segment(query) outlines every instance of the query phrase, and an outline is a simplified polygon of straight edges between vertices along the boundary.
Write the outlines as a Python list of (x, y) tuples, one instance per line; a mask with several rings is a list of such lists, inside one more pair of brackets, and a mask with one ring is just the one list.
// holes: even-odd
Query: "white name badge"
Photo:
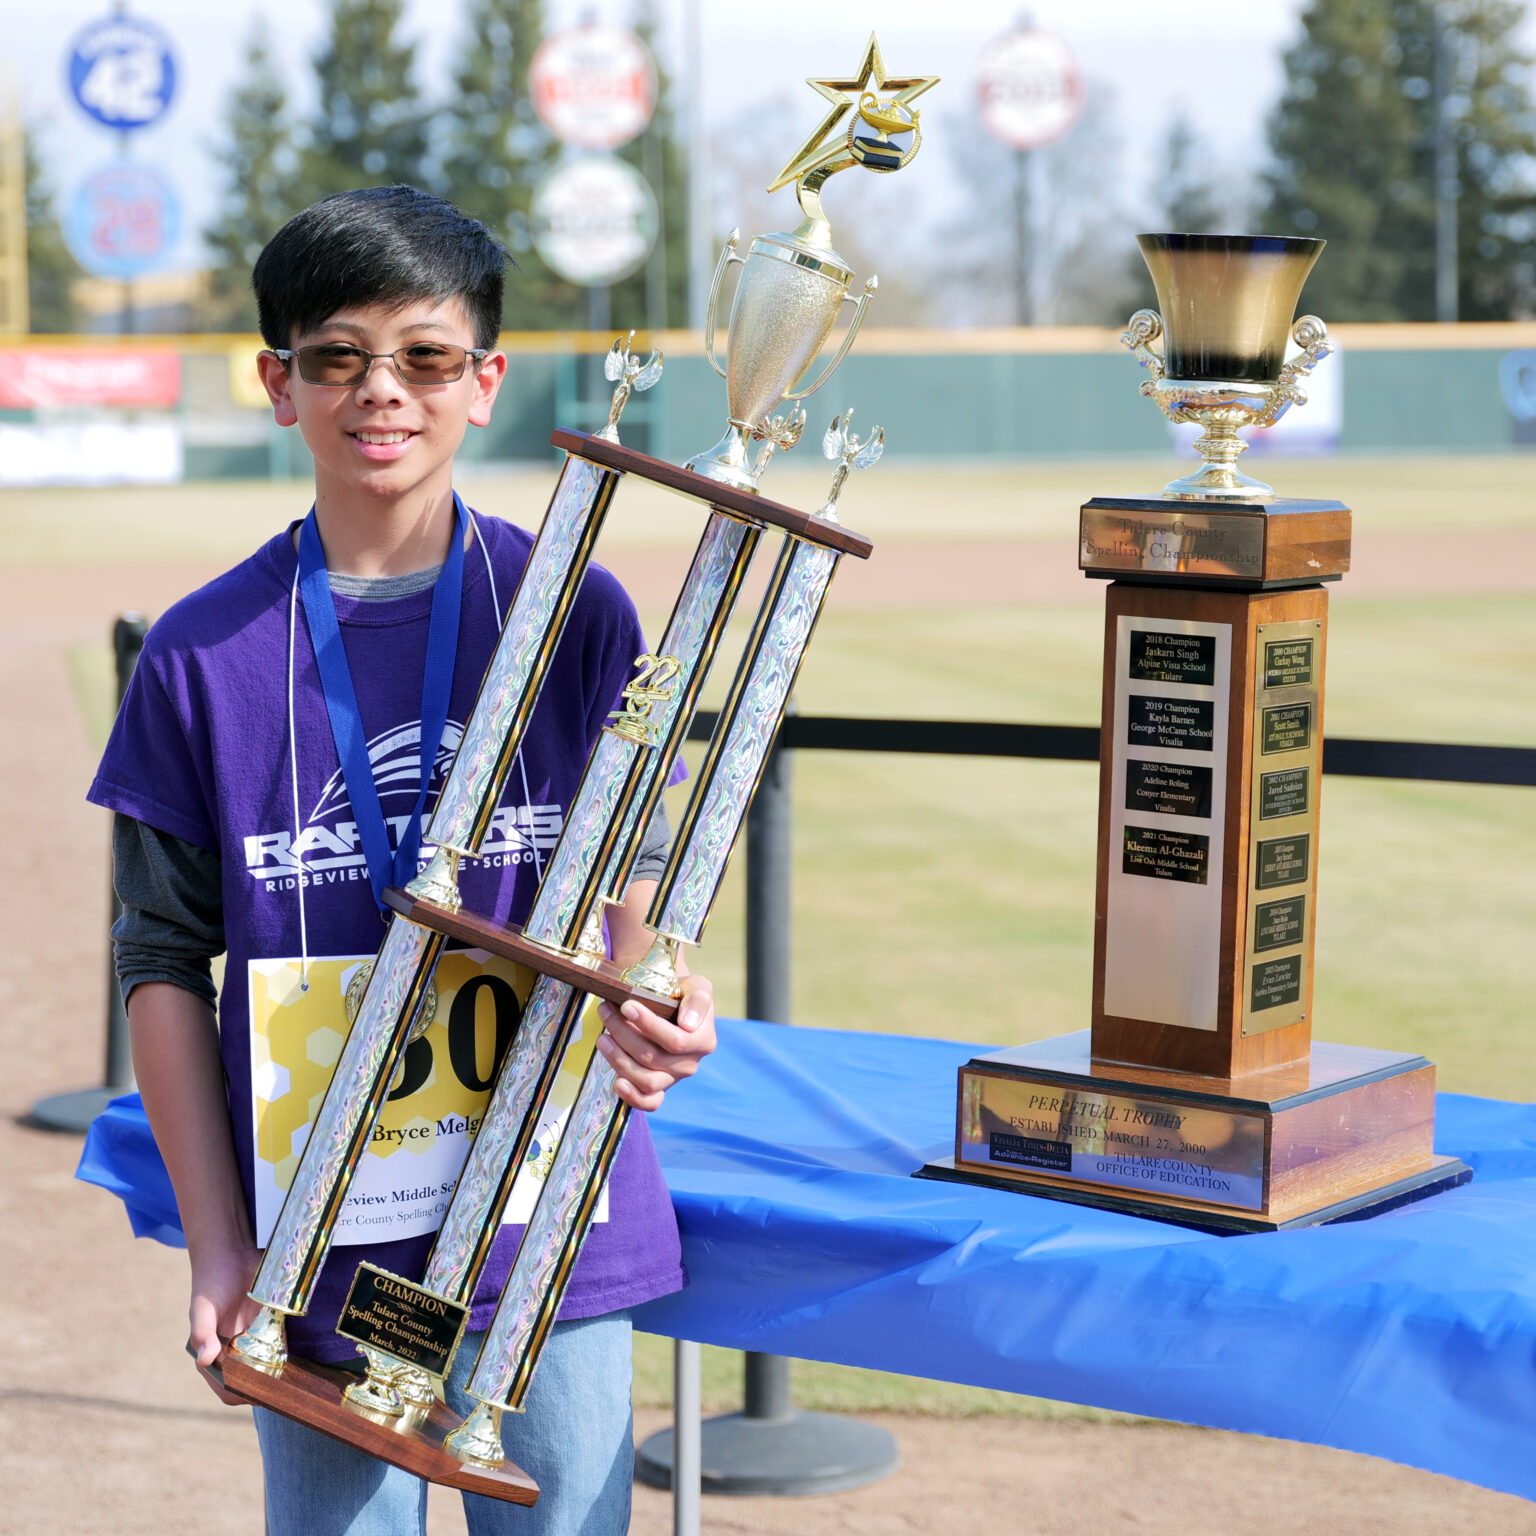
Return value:
[[(407, 1051), (336, 1222), (334, 1244), (377, 1243), (437, 1232), (491, 1092), (496, 1066), (510, 1046), (535, 977), (528, 969), (480, 950), (444, 952), (436, 972), (437, 1010), (431, 1026)], [(372, 955), (311, 958), (308, 993), (301, 990), (298, 958), (252, 960), (248, 966), (257, 1246), (264, 1246), (270, 1236), (350, 1027), (345, 1006), (348, 987)], [(527, 1222), (601, 1028), (594, 999), (583, 1013), (581, 1035), (566, 1055), (502, 1220), (507, 1223)], [(606, 1189), (593, 1219), (607, 1220)]]

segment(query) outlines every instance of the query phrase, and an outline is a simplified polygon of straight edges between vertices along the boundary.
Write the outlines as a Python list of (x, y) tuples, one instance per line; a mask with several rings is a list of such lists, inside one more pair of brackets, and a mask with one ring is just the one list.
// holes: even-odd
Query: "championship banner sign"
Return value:
[(181, 396), (181, 360), (171, 351), (143, 351), (0, 348), (0, 409), (20, 410), (80, 406), (173, 407)]

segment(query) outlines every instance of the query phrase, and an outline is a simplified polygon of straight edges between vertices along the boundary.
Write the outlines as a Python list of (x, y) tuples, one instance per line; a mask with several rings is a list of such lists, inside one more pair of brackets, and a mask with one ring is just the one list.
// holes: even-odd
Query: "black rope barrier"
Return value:
[[(1099, 727), (996, 722), (892, 719), (795, 715), (785, 718), (778, 744), (793, 749), (1097, 761), (1100, 755)], [(1345, 776), (1525, 786), (1536, 786), (1536, 748), (1409, 742), (1332, 737), (1324, 740), (1323, 772)], [(689, 740), (708, 740), (718, 716), (700, 711), (690, 731)]]

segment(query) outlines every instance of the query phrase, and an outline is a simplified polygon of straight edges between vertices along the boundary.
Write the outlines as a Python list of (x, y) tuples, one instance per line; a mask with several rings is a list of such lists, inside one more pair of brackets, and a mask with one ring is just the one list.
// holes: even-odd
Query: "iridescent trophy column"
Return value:
[[(713, 509), (657, 653), (637, 658), (638, 673), (592, 753), (555, 849), (545, 869), (523, 937), (557, 954), (603, 960), (603, 902), (619, 898), (694, 714), (696, 703), (761, 536), (762, 524)], [(541, 973), (533, 986), (517, 1033), (502, 1065), (419, 1286), (394, 1299), (408, 1308), (412, 1332), (429, 1328), (435, 1301), (465, 1313), (529, 1151), (568, 1043), (587, 1003), (587, 994), (569, 982)], [(370, 1368), (367, 1389), (390, 1410), (396, 1395), (408, 1403), (430, 1405), (437, 1385), (383, 1334), (365, 1346)], [(419, 918), (426, 912), (412, 901), (409, 910)]]
[[(698, 944), (837, 566), (844, 553), (867, 554), (869, 546), (838, 525), (831, 499), (820, 514), (787, 536), (679, 829), (671, 857), (646, 921), (656, 940), (646, 958), (623, 974), (623, 982), (648, 1005), (669, 1004), (679, 992), (676, 964), (680, 946)], [(461, 1431), (448, 1438), (448, 1448), (468, 1461), (494, 1465), (501, 1459), (499, 1420), (503, 1410), (521, 1410), (543, 1345), (556, 1317), (630, 1113), (615, 1091), (613, 1070), (600, 1054), (594, 1053), (468, 1386), (478, 1406)]]

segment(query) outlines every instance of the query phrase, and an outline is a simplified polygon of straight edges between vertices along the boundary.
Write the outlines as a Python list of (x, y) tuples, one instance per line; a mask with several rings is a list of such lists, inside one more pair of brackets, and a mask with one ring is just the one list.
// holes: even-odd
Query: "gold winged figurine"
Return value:
[(860, 439), (850, 431), (853, 413), (851, 409), (834, 418), (823, 438), (823, 453), (826, 458), (838, 463), (827, 501), (816, 515), (824, 521), (837, 522), (836, 504), (850, 471), (854, 469), (862, 470), (875, 464), (883, 454), (885, 439), (884, 428), (877, 426), (867, 439)]
[(612, 397), (607, 425), (594, 435), (609, 442), (619, 443), (618, 421), (632, 392), (643, 392), (653, 386), (661, 376), (664, 360), (659, 350), (653, 350), (649, 358), (643, 361), (630, 350), (636, 332), (632, 329), (626, 338), (616, 339), (605, 359), (604, 372), (606, 380), (617, 385)]
[(760, 477), (776, 450), (792, 448), (800, 439), (807, 417), (803, 404), (797, 404), (790, 412), (771, 417), (752, 436), (760, 442), (752, 470), (754, 480)]

